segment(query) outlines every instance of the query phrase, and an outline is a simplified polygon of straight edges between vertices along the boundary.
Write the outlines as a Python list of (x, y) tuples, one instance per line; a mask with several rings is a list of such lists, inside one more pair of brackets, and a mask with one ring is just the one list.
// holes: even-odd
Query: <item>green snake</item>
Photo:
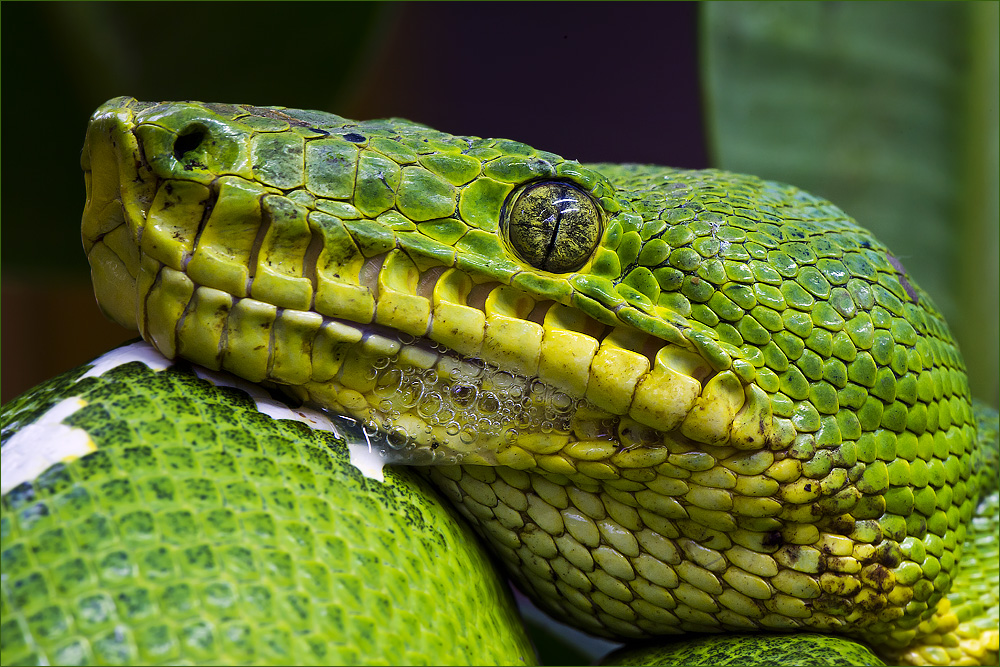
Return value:
[[(833, 204), (793, 187), (724, 171), (581, 163), (513, 141), (451, 135), (400, 119), (354, 122), (329, 113), (247, 105), (142, 102), (116, 97), (94, 112), (81, 159), (88, 186), (82, 233), (99, 304), (109, 318), (140, 333), (163, 357), (70, 372), (4, 408), (4, 661), (156, 661), (420, 661), (513, 662), (533, 659), (503, 589), (477, 547), (457, 546), (466, 527), (430, 508), (422, 479), (389, 467), (384, 487), (350, 467), (333, 434), (353, 423), (385, 462), (415, 465), (468, 520), (522, 591), (556, 617), (596, 635), (630, 641), (689, 633), (820, 632), (860, 639), (896, 663), (992, 664), (998, 652), (996, 421), (977, 425), (961, 355), (934, 304), (887, 249)], [(160, 582), (153, 565), (129, 565), (139, 581), (111, 582), (94, 562), (76, 555), (106, 516), (120, 540), (104, 550), (129, 560), (134, 514), (147, 514), (175, 559)], [(371, 563), (405, 550), (410, 529), (423, 541), (390, 585), (344, 585), (371, 615), (360, 627), (319, 586), (355, 546)], [(15, 439), (40, 422), (90, 433), (84, 447), (15, 470)], [(231, 563), (246, 549), (263, 591), (291, 590), (257, 622), (251, 584), (191, 565), (199, 539), (218, 562)], [(364, 515), (365, 530), (324, 519), (323, 512), (385, 510), (397, 502), (407, 509)], [(128, 625), (127, 586), (147, 590), (152, 612)], [(216, 618), (208, 589), (218, 577), (240, 604)], [(302, 407), (263, 417), (248, 395), (275, 403), (268, 391)], [(174, 622), (166, 591), (186, 586), (189, 614)], [(393, 596), (425, 580), (436, 590), (406, 607)], [(245, 394), (213, 385), (224, 371), (246, 380)], [(72, 606), (85, 599), (106, 611), (100, 624)], [(78, 560), (87, 584), (66, 584), (66, 568)], [(206, 538), (235, 516), (244, 533)], [(451, 638), (479, 631), (458, 658)], [(49, 515), (75, 520), (68, 538)], [(394, 640), (383, 659), (368, 653), (373, 645)], [(253, 531), (239, 493), (253, 498)], [(376, 642), (380, 608), (392, 618)], [(298, 621), (293, 598), (313, 611)], [(296, 508), (295, 521), (281, 515), (283, 503)], [(263, 534), (264, 548), (239, 544)], [(100, 500), (114, 486), (121, 501)]]

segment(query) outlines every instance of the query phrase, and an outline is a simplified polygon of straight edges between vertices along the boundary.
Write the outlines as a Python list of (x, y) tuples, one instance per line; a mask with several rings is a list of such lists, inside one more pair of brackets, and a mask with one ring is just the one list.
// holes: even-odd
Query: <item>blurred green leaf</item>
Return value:
[(998, 320), (997, 97), (997, 3), (710, 2), (702, 5), (702, 62), (709, 138), (716, 166), (793, 184), (835, 202), (888, 245), (936, 302), (953, 329), (966, 358), (974, 394), (996, 405), (998, 398)]

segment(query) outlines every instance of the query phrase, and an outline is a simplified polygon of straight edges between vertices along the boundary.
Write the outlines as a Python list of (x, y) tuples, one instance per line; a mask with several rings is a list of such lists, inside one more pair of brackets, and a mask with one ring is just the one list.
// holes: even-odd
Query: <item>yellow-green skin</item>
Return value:
[[(738, 174), (630, 165), (583, 165), (516, 142), (453, 136), (399, 119), (356, 122), (321, 112), (198, 103), (149, 104), (118, 97), (94, 113), (82, 159), (89, 189), (82, 230), (99, 301), (109, 317), (138, 331), (164, 354), (284, 388), (290, 394), (389, 433), (391, 461), (432, 465), (428, 474), (477, 526), (518, 582), (542, 607), (590, 632), (624, 638), (694, 632), (811, 629), (868, 640), (892, 660), (921, 661), (925, 643), (959, 651), (949, 660), (997, 660), (996, 597), (984, 632), (965, 632), (947, 602), (984, 481), (996, 475), (979, 445), (963, 363), (946, 325), (928, 298), (885, 247), (834, 205), (792, 187)], [(573, 185), (582, 213), (537, 220), (543, 205), (518, 205), (542, 181)], [(532, 243), (546, 250), (524, 258)]]
[(624, 648), (614, 652), (602, 661), (602, 665), (643, 665), (701, 667), (760, 665), (790, 665), (823, 667), (846, 666), (858, 667), (865, 666), (882, 667), (886, 664), (877, 658), (868, 648), (840, 637), (803, 632), (792, 634), (743, 634), (687, 636), (665, 641), (656, 647)]
[(3, 466), (1, 663), (5, 664), (255, 664), (259, 665), (402, 664), (535, 664), (535, 655), (507, 588), (467, 526), (444, 505), (428, 484), (405, 469), (386, 470), (384, 482), (365, 478), (349, 461), (343, 439), (363, 439), (341, 420), (334, 425), (342, 437), (273, 401), (265, 414), (260, 389), (168, 362), (140, 341), (51, 379), (4, 406), (0, 414)]

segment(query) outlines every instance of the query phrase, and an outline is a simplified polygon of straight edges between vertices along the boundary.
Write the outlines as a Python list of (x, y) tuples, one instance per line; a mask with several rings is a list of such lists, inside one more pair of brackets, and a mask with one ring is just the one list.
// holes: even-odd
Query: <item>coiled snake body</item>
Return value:
[(235, 374), (385, 434), (381, 453), (388, 462), (418, 465), (486, 539), (518, 585), (549, 612), (592, 633), (624, 639), (682, 633), (811, 630), (868, 640), (891, 660), (995, 662), (997, 652), (995, 446), (979, 440), (962, 359), (944, 321), (895, 256), (834, 205), (792, 187), (732, 173), (631, 165), (585, 165), (512, 141), (453, 136), (399, 119), (356, 122), (321, 112), (222, 104), (146, 103), (120, 97), (101, 106), (91, 120), (83, 155), (88, 194), (82, 229), (99, 302), (110, 318), (137, 330), (164, 355)]

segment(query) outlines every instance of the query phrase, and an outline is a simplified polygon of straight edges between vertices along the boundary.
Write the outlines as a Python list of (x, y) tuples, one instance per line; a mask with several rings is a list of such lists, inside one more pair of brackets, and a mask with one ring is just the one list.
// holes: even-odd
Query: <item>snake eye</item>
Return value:
[(536, 268), (555, 273), (564, 273), (576, 270), (585, 264), (596, 246), (601, 234), (601, 216), (599, 208), (587, 193), (568, 182), (544, 181), (530, 184), (513, 194), (507, 203), (502, 221), (502, 232), (509, 245), (521, 259)]

